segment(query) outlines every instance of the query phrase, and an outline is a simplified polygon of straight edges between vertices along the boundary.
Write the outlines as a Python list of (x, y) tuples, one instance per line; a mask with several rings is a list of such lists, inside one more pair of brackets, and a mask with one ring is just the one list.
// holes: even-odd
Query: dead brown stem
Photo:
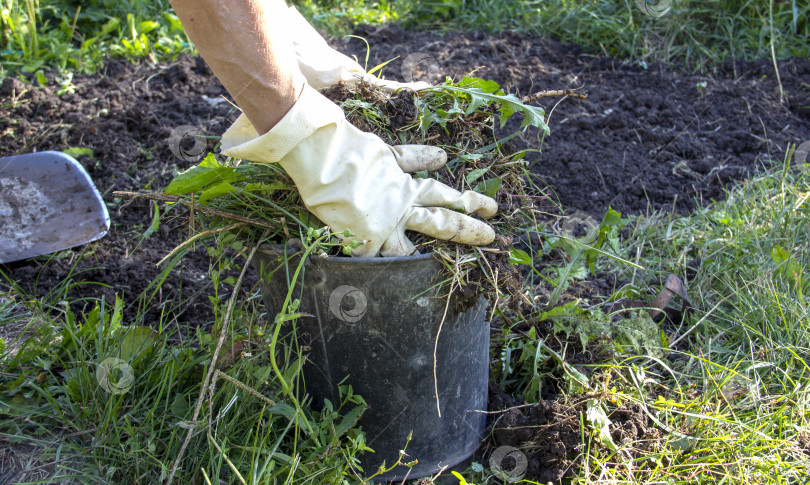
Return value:
[(561, 90), (548, 90), (540, 91), (534, 94), (520, 98), (523, 103), (529, 103), (537, 100), (543, 97), (568, 96), (580, 99), (587, 99), (588, 95), (585, 93), (580, 93), (574, 90), (565, 89)]
[[(258, 245), (253, 247), (234, 286), (231, 297), (228, 303), (215, 349), (195, 407), (191, 422), (194, 423), (198, 418), (206, 392), (211, 384), (213, 376), (216, 370), (216, 366), (220, 351), (226, 336), (228, 325), (238, 293), (242, 283), (245, 274), (258, 248)], [(194, 429), (193, 427), (189, 427), (184, 440), (178, 453), (165, 485), (171, 485), (184, 453), (192, 436)]]
[(112, 196), (120, 198), (137, 199), (149, 200), (173, 203), (179, 203), (198, 211), (212, 215), (234, 220), (255, 226), (274, 230), (282, 227), (264, 220), (247, 217), (231, 212), (202, 206), (192, 202), (185, 201), (179, 197), (147, 192), (114, 191)]

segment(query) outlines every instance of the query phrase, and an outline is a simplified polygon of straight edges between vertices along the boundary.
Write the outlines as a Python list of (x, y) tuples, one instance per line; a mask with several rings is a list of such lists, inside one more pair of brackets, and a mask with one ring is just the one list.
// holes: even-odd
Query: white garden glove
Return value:
[(355, 235), (345, 241), (366, 240), (365, 244), (353, 249), (353, 256), (398, 256), (411, 254), (415, 247), (405, 235), (405, 230), (413, 230), (439, 239), (474, 245), (487, 245), (494, 241), (495, 234), (490, 225), (454, 210), (489, 218), (497, 213), (497, 204), (493, 199), (472, 191), (462, 193), (433, 179), (415, 179), (403, 172), (438, 168), (446, 162), (446, 154), (441, 148), (415, 145), (389, 146), (376, 136), (359, 130), (346, 120), (341, 108), (307, 85), (293, 108), (266, 134), (259, 136), (246, 116), (240, 116), (222, 137), (222, 154), (261, 163), (279, 163), (294, 181), (307, 208), (337, 234), (349, 228)]
[(360, 80), (379, 87), (391, 93), (403, 88), (415, 90), (427, 88), (431, 85), (425, 82), (402, 83), (394, 81), (380, 79), (371, 74), (367, 74), (364, 68), (351, 58), (331, 48), (320, 35), (293, 6), (289, 6), (287, 21), (289, 25), (300, 69), (306, 78), (309, 85), (316, 89), (321, 89), (333, 86), (342, 81), (351, 88)]

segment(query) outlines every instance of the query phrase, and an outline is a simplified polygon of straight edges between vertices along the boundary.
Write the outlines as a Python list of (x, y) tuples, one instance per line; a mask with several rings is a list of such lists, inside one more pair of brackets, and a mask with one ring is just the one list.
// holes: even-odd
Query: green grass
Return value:
[[(686, 217), (663, 214), (630, 219), (626, 237), (604, 246), (592, 269), (599, 273), (612, 272), (625, 284), (610, 298), (652, 299), (668, 273), (684, 277), (695, 308), (681, 321), (649, 332), (650, 321), (642, 310), (635, 318), (646, 340), (633, 344), (629, 320), (607, 320), (603, 311), (579, 301), (550, 313), (546, 306), (516, 314), (503, 308), (504, 332), (492, 341), (492, 371), (495, 384), (534, 403), (542, 386), (557, 380), (562, 400), (584, 403), (598, 413), (582, 419), (582, 445), (574, 465), (572, 483), (765, 483), (805, 483), (810, 477), (806, 452), (810, 364), (810, 282), (805, 270), (810, 264), (810, 182), (785, 161), (785, 169), (759, 175), (730, 191), (726, 199)], [(364, 446), (363, 436), (343, 407), (317, 413), (297, 400), (294, 389), (296, 349), (282, 346), (273, 334), (285, 320), (265, 321), (254, 297), (237, 306), (212, 298), (216, 330), (229, 321), (220, 355), (240, 355), (236, 362), (223, 368), (210, 394), (204, 383), (219, 338), (198, 330), (179, 339), (166, 324), (152, 330), (122, 321), (123, 302), (90, 302), (84, 314), (74, 314), (58, 298), (66, 294), (60, 288), (54, 298), (36, 299), (14, 292), (0, 297), (0, 325), (23, 324), (28, 329), (18, 341), (8, 340), (0, 357), (0, 440), (37, 449), (37, 478), (54, 481), (79, 480), (88, 483), (128, 483), (166, 480), (189, 428), (192, 432), (176, 481), (204, 482), (203, 475), (248, 483), (358, 483), (372, 471), (359, 472), (355, 459)], [(600, 416), (633, 405), (639, 405), (659, 434), (617, 443), (599, 432), (610, 423)], [(109, 356), (125, 360), (137, 377), (126, 394), (107, 392), (98, 379), (98, 368)], [(504, 483), (485, 461), (462, 474), (471, 483)], [(550, 280), (572, 261), (549, 251), (539, 272)], [(583, 342), (599, 358), (586, 366), (570, 364), (565, 355)], [(241, 262), (222, 256), (222, 248), (212, 247), (212, 277)], [(698, 257), (702, 263), (691, 278), (683, 276)], [(347, 390), (345, 406), (363, 402)], [(541, 331), (543, 321), (553, 321), (554, 335)], [(553, 242), (556, 230), (540, 227), (547, 240)], [(202, 393), (203, 405), (195, 421), (193, 410)], [(642, 269), (617, 260), (616, 255), (636, 261)], [(583, 278), (579, 268), (568, 277)], [(280, 358), (275, 369), (270, 355)]]
[(768, 1), (744, 0), (673, 0), (671, 11), (660, 17), (647, 16), (632, 0), (564, 0), (503, 2), (491, 0), (445, 0), (430, 2), (412, 2), (405, 19), (413, 26), (427, 26), (452, 30), (483, 29), (493, 31), (513, 30), (554, 37), (564, 42), (583, 46), (586, 50), (646, 63), (657, 61), (706, 70), (727, 58), (750, 59), (771, 57), (771, 35), (774, 40), (776, 58), (810, 55), (810, 48), (806, 40), (810, 35), (810, 5), (796, 0), (775, 2), (771, 23)]
[[(134, 61), (144, 59), (154, 62), (170, 60), (181, 52), (188, 52), (192, 49), (179, 21), (166, 0), (138, 0), (130, 1), (96, 0), (88, 2), (65, 0), (3, 0), (0, 4), (0, 57), (4, 74), (32, 74), (53, 69), (64, 78), (69, 73), (91, 73), (97, 71), (106, 57), (123, 57)], [(43, 74), (33, 77), (42, 83), (48, 82)]]
[[(668, 358), (657, 361), (634, 355), (598, 367), (597, 371), (609, 374), (615, 387), (604, 389), (600, 399), (620, 403), (640, 403), (665, 433), (655, 452), (646, 451), (635, 465), (621, 457), (621, 449), (614, 453), (594, 453), (586, 459), (590, 470), (607, 472), (610, 479), (638, 483), (802, 483), (810, 477), (806, 451), (799, 438), (807, 435), (807, 410), (810, 345), (810, 280), (805, 270), (810, 264), (810, 208), (808, 204), (809, 179), (787, 170), (756, 177), (730, 192), (727, 200), (687, 217), (656, 216), (638, 219), (624, 249), (628, 254), (639, 254), (646, 270), (633, 272), (619, 268), (629, 282), (623, 293), (651, 297), (643, 291), (649, 281), (670, 273), (683, 275), (688, 263), (698, 257), (703, 261), (697, 274), (687, 285), (696, 308), (678, 329), (669, 328), (666, 337), (672, 350)], [(629, 443), (621, 448), (631, 450), (643, 443)], [(587, 474), (582, 474), (579, 482), (590, 483)]]
[[(647, 16), (632, 0), (553, 0), (543, 1), (447, 0), (424, 2), (409, 0), (306, 0), (296, 3), (297, 8), (318, 27), (335, 36), (346, 35), (357, 23), (380, 24), (395, 20), (411, 28), (442, 30), (482, 29), (494, 32), (513, 30), (557, 38), (564, 42), (578, 44), (587, 50), (647, 64), (656, 61), (707, 71), (729, 57), (740, 59), (784, 58), (810, 55), (810, 47), (806, 41), (810, 36), (810, 4), (796, 0), (774, 1), (772, 5), (764, 0), (674, 0), (671, 10), (661, 17)], [(0, 4), (0, 77), (9, 74), (32, 76), (42, 84), (54, 83), (62, 89), (69, 89), (72, 72), (95, 72), (106, 57), (122, 57), (132, 60), (147, 59), (153, 62), (171, 60), (180, 53), (193, 50), (167, 0), (153, 0), (76, 2), (71, 0), (3, 0)], [(47, 80), (44, 71), (56, 70), (55, 79)]]
[(576, 44), (590, 51), (646, 64), (657, 61), (708, 72), (729, 57), (745, 60), (810, 56), (810, 46), (806, 40), (810, 35), (810, 4), (798, 0), (774, 1), (772, 6), (765, 0), (664, 0), (650, 5), (667, 2), (672, 6), (663, 16), (649, 16), (632, 0), (529, 0), (525, 1), (461, 0), (359, 2), (355, 1), (305, 1), (299, 7), (314, 24), (335, 35), (349, 33), (351, 23), (379, 23), (391, 20), (399, 21), (409, 28), (450, 31), (478, 29), (493, 32), (511, 30), (556, 38), (566, 43)]
[[(346, 387), (343, 401), (316, 413), (295, 398), (298, 368), (290, 359), (297, 355), (294, 349), (275, 347), (274, 330), (291, 323), (263, 321), (253, 298), (240, 305), (212, 299), (217, 328), (226, 328), (221, 341), (197, 327), (190, 335), (176, 335), (175, 326), (158, 321), (153, 328), (125, 324), (123, 317), (124, 301), (94, 301), (83, 314), (74, 314), (68, 305), (46, 306), (44, 301), (11, 295), (4, 295), (0, 309), (0, 325), (25, 324), (25, 330), (6, 342), (8, 348), (0, 356), (3, 371), (0, 375), (0, 440), (4, 447), (35, 450), (34, 470), (17, 479), (85, 483), (164, 483), (178, 462), (174, 483), (204, 483), (221, 478), (230, 483), (338, 483), (342, 476), (362, 476), (354, 457), (365, 447), (363, 434), (353, 427), (359, 414), (346, 412), (347, 407), (363, 409), (363, 400)], [(276, 375), (268, 357), (275, 348), (283, 374)], [(209, 371), (215, 377), (209, 386), (204, 378)], [(214, 258), (213, 273), (222, 270)], [(213, 355), (219, 355), (217, 366), (212, 365)], [(203, 405), (196, 413), (198, 398)]]

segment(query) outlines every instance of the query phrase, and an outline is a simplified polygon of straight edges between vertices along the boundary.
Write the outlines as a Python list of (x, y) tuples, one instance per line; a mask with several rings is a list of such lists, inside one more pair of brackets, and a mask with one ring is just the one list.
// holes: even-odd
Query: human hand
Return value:
[(354, 236), (345, 238), (343, 242), (366, 241), (351, 252), (355, 256), (399, 256), (411, 254), (415, 247), (405, 234), (405, 230), (413, 230), (439, 239), (473, 245), (486, 245), (493, 242), (495, 234), (491, 226), (466, 214), (489, 218), (497, 213), (497, 203), (491, 198), (472, 191), (460, 192), (433, 179), (413, 179), (407, 172), (440, 168), (446, 161), (446, 154), (441, 148), (415, 145), (390, 146), (373, 134), (362, 132), (347, 121), (341, 109), (311, 87), (305, 87), (301, 97), (283, 119), (268, 132), (260, 136), (243, 114), (222, 137), (222, 154), (261, 163), (279, 163), (293, 180), (306, 207), (337, 234), (349, 228)]

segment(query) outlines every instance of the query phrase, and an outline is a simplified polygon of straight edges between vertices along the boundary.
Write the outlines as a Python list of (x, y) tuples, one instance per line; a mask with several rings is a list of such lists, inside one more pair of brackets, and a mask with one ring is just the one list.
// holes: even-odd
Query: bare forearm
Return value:
[(283, 1), (237, 0), (170, 0), (188, 35), (206, 62), (260, 134), (269, 131), (290, 109), (301, 93), (305, 80), (299, 69), (291, 41), (292, 33), (285, 31), (289, 28), (284, 22), (286, 7)]

